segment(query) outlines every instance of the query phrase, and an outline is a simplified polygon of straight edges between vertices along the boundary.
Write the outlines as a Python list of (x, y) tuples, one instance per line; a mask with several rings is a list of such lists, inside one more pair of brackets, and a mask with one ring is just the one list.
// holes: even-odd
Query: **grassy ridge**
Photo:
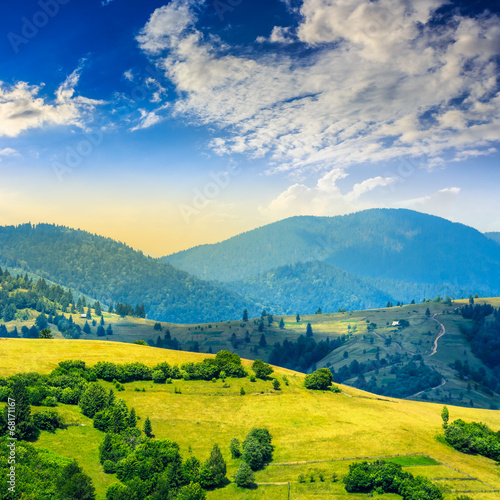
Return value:
[[(303, 388), (303, 375), (278, 368), (274, 375), (280, 378), (286, 372), (291, 384), (275, 392), (270, 381), (251, 382), (247, 379), (228, 379), (229, 388), (222, 388), (222, 382), (176, 381), (171, 385), (155, 385), (150, 382), (125, 383), (126, 390), (118, 395), (143, 418), (150, 416), (156, 437), (171, 439), (179, 443), (183, 455), (191, 452), (201, 460), (207, 459), (211, 447), (215, 442), (219, 444), (228, 463), (229, 477), (236, 471), (237, 461), (230, 459), (228, 447), (231, 437), (242, 439), (253, 426), (265, 426), (270, 429), (276, 449), (274, 463), (341, 459), (352, 457), (424, 453), (439, 461), (500, 489), (500, 479), (496, 463), (485, 458), (461, 454), (434, 438), (441, 432), (441, 405), (378, 397), (342, 385), (343, 394), (308, 391)], [(8, 340), (0, 340), (0, 374), (4, 376), (21, 371), (38, 371), (46, 374), (63, 359), (81, 359), (91, 365), (100, 360), (123, 362), (141, 361), (149, 365), (162, 361), (177, 363), (203, 359), (204, 355), (107, 342), (72, 341), (62, 340)], [(59, 406), (58, 410), (72, 422), (85, 424), (51, 434), (43, 432), (37, 444), (69, 457), (78, 457), (83, 467), (93, 478), (101, 497), (112, 478), (103, 474), (97, 463), (97, 445), (103, 434), (89, 427), (87, 419), (81, 415), (77, 407)], [(291, 482), (292, 499), (330, 498), (334, 495), (358, 498), (363, 496), (347, 495), (339, 483), (297, 483), (298, 474), (308, 473), (310, 469), (330, 471), (343, 475), (347, 469), (348, 461), (321, 464), (273, 465), (256, 474), (256, 482)], [(209, 498), (214, 500), (234, 498), (286, 498), (287, 488), (283, 486), (261, 486), (255, 491), (243, 491), (232, 486), (210, 493)], [(500, 429), (500, 412), (460, 407), (449, 407), (452, 419), (483, 421), (494, 429)], [(422, 469), (428, 477), (439, 477), (444, 471)], [(495, 494), (474, 494), (474, 498), (493, 498)], [(240, 387), (244, 387), (247, 395), (239, 396)], [(145, 388), (147, 392), (136, 392), (134, 387)], [(174, 394), (175, 386), (182, 394)], [(453, 472), (453, 477), (460, 477), (460, 473)]]

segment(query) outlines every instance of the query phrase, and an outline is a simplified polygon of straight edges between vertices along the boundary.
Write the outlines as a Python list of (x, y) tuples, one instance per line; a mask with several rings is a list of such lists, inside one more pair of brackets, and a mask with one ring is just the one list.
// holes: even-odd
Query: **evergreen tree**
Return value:
[(230, 444), (230, 450), (231, 456), (234, 460), (235, 459), (239, 458), (241, 455), (240, 447), (240, 443), (238, 439), (236, 438), (232, 438)]
[(259, 332), (263, 332), (264, 330), (264, 323), (262, 319), (261, 319), (259, 323), (258, 330)]
[(65, 466), (55, 482), (57, 494), (57, 499), (66, 500), (74, 499), (83, 500), (95, 500), (95, 490), (90, 477), (83, 473), (83, 470), (78, 465), (76, 461), (74, 461)]
[(263, 348), (267, 346), (267, 342), (264, 334), (262, 334), (259, 341), (259, 346)]
[[(5, 406), (3, 417), (6, 423), (9, 415), (15, 419), (15, 436), (10, 436), (18, 439), (27, 440), (33, 439), (38, 436), (39, 432), (33, 423), (31, 415), (31, 411), (28, 393), (24, 383), (20, 379), (16, 379), (12, 387), (12, 398), (15, 402), (15, 407)], [(15, 408), (14, 412), (9, 412), (7, 408)]]
[(92, 319), (91, 309), (90, 306), (88, 306), (86, 315), (86, 319)]
[(217, 444), (215, 444), (212, 449), (209, 459), (204, 463), (204, 468), (209, 470), (213, 479), (214, 486), (220, 486), (225, 483), (226, 478), (227, 468), (221, 452)]
[(99, 325), (97, 329), (97, 336), (105, 336), (106, 334), (106, 332), (103, 326), (101, 325)]
[(427, 308), (425, 314), (427, 318), (429, 318), (431, 314), (429, 308)]
[(108, 326), (106, 330), (106, 335), (113, 335), (113, 330), (111, 324), (108, 324)]
[(87, 321), (86, 321), (83, 328), (83, 332), (86, 334), (90, 334), (91, 333), (91, 329)]
[(127, 419), (127, 427), (130, 428), (135, 428), (137, 423), (137, 419), (135, 410), (133, 407), (130, 411), (130, 412)]
[(102, 309), (99, 301), (96, 301), (94, 304), (95, 315), (96, 314), (98, 316), (102, 316)]
[(252, 484), (254, 480), (254, 474), (252, 470), (246, 461), (242, 461), (236, 473), (233, 478), (235, 483), (240, 487), (246, 487)]
[(313, 333), (311, 323), (308, 323), (307, 325), (306, 332), (306, 336), (308, 337), (312, 337), (313, 335)]
[(296, 318), (296, 322), (300, 322), (300, 316), (297, 312)]
[(79, 405), (84, 415), (92, 419), (96, 413), (106, 408), (108, 401), (108, 393), (98, 382), (93, 382), (88, 385), (79, 402)]
[(105, 325), (105, 322), (103, 317), (101, 314), (100, 325), (103, 326)]
[(243, 313), (243, 318), (242, 318), (244, 322), (247, 322), (248, 320), (248, 312), (246, 308)]
[(446, 431), (447, 426), (448, 428), (449, 415), (449, 411), (447, 407), (445, 405), (442, 410), (441, 415), (443, 422), (443, 427)]
[(282, 329), (284, 328), (285, 324), (283, 318), (281, 318), (279, 324), (279, 328)]
[(146, 417), (146, 421), (145, 419), (143, 430), (146, 436), (151, 438), (154, 437), (152, 431), (152, 425), (150, 420), (149, 417)]

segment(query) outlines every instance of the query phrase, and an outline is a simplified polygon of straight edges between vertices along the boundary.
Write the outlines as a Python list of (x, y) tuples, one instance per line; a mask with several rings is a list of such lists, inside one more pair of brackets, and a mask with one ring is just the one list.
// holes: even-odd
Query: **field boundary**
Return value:
[[(475, 481), (489, 488), (488, 490), (459, 490), (455, 489), (447, 491), (454, 493), (498, 493), (500, 490), (496, 489), (491, 485), (483, 481), (430, 456), (424, 453), (415, 452), (417, 453), (387, 455), (379, 456), (367, 456), (349, 457), (333, 459), (286, 462), (269, 463), (267, 466), (292, 466), (314, 464), (337, 462), (359, 460), (375, 460), (388, 458), (409, 457), (425, 457), (435, 461), (437, 466), (439, 465), (444, 466), (466, 477), (450, 477), (428, 478), (432, 481)], [(281, 483), (256, 483), (259, 485), (287, 485), (286, 481)], [(431, 466), (433, 465), (410, 465), (402, 467), (418, 467)], [(288, 499), (290, 500), (290, 482), (288, 482)]]

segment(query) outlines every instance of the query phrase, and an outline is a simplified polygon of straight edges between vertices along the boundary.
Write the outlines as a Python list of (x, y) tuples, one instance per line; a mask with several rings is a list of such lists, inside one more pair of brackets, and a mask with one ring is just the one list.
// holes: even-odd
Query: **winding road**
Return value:
[(428, 354), (429, 357), (433, 356), (437, 351), (438, 345), (438, 340), (446, 333), (445, 326), (435, 318), (437, 314), (434, 314), (432, 318), (435, 321), (440, 325), (441, 329), (440, 333), (438, 335), (434, 341), (433, 347), (430, 354)]

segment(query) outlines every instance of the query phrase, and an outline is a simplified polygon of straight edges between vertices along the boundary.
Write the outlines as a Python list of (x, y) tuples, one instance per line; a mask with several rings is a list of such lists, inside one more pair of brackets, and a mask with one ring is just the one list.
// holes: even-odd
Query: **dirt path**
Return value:
[(429, 357), (433, 356), (437, 351), (438, 345), (438, 340), (446, 333), (445, 326), (435, 318), (437, 314), (434, 314), (432, 318), (435, 321), (440, 325), (441, 329), (440, 333), (438, 335), (434, 341), (433, 347), (430, 354), (427, 356)]
[(416, 397), (428, 390), (432, 390), (437, 389), (441, 387), (446, 384), (447, 380), (443, 377), (440, 384), (437, 386), (427, 389), (421, 391), (415, 394), (406, 397), (403, 399), (407, 399), (411, 398)]

